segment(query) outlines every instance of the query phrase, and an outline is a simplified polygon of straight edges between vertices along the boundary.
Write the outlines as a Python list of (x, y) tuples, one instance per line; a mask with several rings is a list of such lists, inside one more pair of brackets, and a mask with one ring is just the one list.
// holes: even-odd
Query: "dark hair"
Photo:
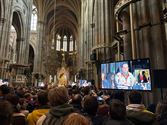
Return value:
[(84, 111), (90, 115), (95, 115), (97, 111), (98, 107), (98, 102), (96, 97), (92, 96), (86, 96), (84, 99), (83, 106), (84, 104)]
[(87, 86), (83, 88), (82, 91), (84, 95), (88, 95), (90, 92), (90, 88), (91, 87)]
[(11, 104), (7, 101), (0, 101), (0, 124), (3, 125), (10, 125), (11, 121), (12, 114), (13, 112)]
[(126, 107), (123, 102), (119, 101), (121, 100), (113, 99), (111, 104), (110, 107), (110, 117), (113, 119), (117, 120), (121, 120), (125, 119), (126, 115)]
[(129, 95), (129, 100), (131, 104), (141, 104), (142, 98), (142, 94), (141, 96), (140, 92), (136, 91), (131, 91)]
[(117, 91), (113, 93), (112, 98), (113, 99), (117, 99), (123, 102), (124, 104), (125, 95), (124, 97), (124, 92), (122, 91)]
[(48, 101), (48, 92), (46, 91), (40, 91), (38, 94), (38, 101), (40, 105), (47, 105)]
[(20, 107), (18, 107), (19, 101), (19, 97), (14, 94), (15, 95), (11, 94), (9, 94), (6, 96), (6, 100), (10, 102), (12, 105), (14, 113), (15, 112), (20, 112)]
[(72, 99), (72, 103), (75, 104), (81, 104), (82, 98), (83, 97), (79, 94), (77, 94), (73, 96)]
[(10, 93), (10, 90), (8, 86), (6, 85), (1, 85), (0, 87), (0, 91), (1, 91), (3, 95), (6, 94)]

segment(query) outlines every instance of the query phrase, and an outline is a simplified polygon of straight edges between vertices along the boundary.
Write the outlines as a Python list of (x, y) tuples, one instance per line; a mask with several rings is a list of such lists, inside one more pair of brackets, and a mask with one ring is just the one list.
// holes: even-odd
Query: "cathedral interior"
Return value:
[[(124, 60), (128, 60), (144, 58), (149, 58), (151, 63), (151, 70), (159, 69), (166, 70), (167, 66), (167, 2), (166, 0), (0, 0), (0, 79), (8, 81), (11, 85), (18, 85), (37, 86), (42, 83), (47, 84), (59, 84), (66, 85), (70, 83), (75, 82), (80, 79), (94, 80), (97, 87), (100, 87), (101, 76), (100, 75), (100, 64), (104, 63)], [(145, 103), (152, 102), (157, 102), (162, 93), (166, 94), (166, 89), (160, 89), (153, 86), (151, 92), (143, 92), (145, 99)]]

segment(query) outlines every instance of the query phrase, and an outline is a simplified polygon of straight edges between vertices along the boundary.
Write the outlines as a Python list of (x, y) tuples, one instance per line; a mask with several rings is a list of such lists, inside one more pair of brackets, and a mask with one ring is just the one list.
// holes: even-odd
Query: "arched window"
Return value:
[(70, 47), (69, 51), (73, 51), (73, 38), (74, 37), (70, 36)]
[(31, 22), (31, 29), (32, 31), (36, 31), (37, 29), (37, 9), (33, 4), (32, 9)]
[(60, 42), (61, 38), (60, 35), (57, 35), (56, 48), (57, 51), (60, 51)]
[(64, 36), (63, 39), (63, 51), (67, 51), (67, 36)]

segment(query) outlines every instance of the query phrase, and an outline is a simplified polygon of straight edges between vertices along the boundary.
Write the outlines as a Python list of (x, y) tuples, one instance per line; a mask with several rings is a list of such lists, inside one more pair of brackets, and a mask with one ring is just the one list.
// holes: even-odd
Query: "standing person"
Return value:
[(1, 101), (0, 102), (0, 125), (11, 125), (12, 113), (13, 113), (12, 106), (8, 101), (3, 101), (5, 100)]
[(48, 102), (48, 95), (47, 91), (42, 91), (38, 93), (38, 99), (39, 107), (36, 109), (32, 111), (34, 112), (29, 113), (27, 118), (28, 124), (29, 125), (36, 125), (36, 123), (41, 116), (47, 113), (49, 109)]
[(142, 105), (142, 95), (137, 91), (131, 91), (129, 95), (129, 104), (126, 108), (127, 112), (127, 118), (133, 122), (137, 125), (152, 125), (155, 121), (155, 115), (151, 112), (148, 111), (144, 105), (143, 103)]
[(126, 112), (126, 107), (124, 103), (119, 100), (115, 99), (113, 99), (111, 104), (110, 107), (110, 111), (109, 115), (110, 113), (110, 118), (108, 120), (104, 121), (104, 125), (134, 125), (132, 122), (127, 119)]
[(71, 113), (65, 120), (63, 123), (63, 125), (92, 125), (90, 120), (87, 119), (87, 118), (80, 114), (76, 113)]
[(127, 63), (123, 63), (121, 67), (122, 71), (117, 73), (115, 77), (115, 80), (118, 87), (118, 89), (132, 89), (132, 86), (135, 84), (136, 80), (132, 73), (130, 72), (129, 71), (129, 67)]
[(58, 87), (56, 87), (50, 90), (48, 94), (48, 99), (51, 106), (50, 110), (49, 111), (46, 115), (44, 115), (38, 120), (36, 125), (61, 125), (63, 122), (66, 116), (75, 111), (74, 110), (74, 109), (72, 105), (68, 104), (69, 99), (68, 92), (67, 88), (66, 88), (62, 86)]

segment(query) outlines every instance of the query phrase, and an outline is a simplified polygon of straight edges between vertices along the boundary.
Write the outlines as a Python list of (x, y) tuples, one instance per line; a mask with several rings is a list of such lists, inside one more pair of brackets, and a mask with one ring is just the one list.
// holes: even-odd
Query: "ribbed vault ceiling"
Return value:
[(38, 14), (38, 20), (44, 20), (47, 26), (46, 30), (48, 34), (52, 33), (67, 34), (72, 34), (75, 38), (78, 32), (78, 29), (80, 21), (81, 5), (81, 0), (34, 0), (34, 3), (37, 8)]

